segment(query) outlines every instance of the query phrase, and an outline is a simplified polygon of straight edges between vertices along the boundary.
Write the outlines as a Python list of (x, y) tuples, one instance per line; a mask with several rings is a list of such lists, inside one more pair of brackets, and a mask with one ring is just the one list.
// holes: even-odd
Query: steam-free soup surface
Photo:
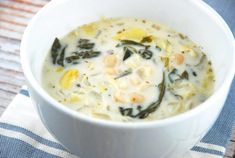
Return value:
[(184, 112), (193, 108), (207, 99), (212, 94), (214, 83), (214, 76), (212, 66), (205, 53), (203, 53), (201, 48), (191, 41), (188, 37), (165, 26), (152, 21), (133, 18), (115, 18), (113, 19), (102, 19), (95, 22), (80, 26), (65, 36), (61, 38), (56, 37), (49, 52), (42, 69), (42, 84), (46, 91), (54, 98), (65, 106), (77, 111), (82, 114), (97, 118), (116, 121), (132, 122), (137, 121), (145, 121), (161, 119), (175, 115)]

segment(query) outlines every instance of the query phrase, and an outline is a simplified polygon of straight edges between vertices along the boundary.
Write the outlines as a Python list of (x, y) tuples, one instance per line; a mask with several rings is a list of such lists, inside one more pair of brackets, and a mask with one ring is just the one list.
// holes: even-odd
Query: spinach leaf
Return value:
[(120, 113), (124, 116), (128, 116), (132, 115), (133, 109), (131, 108), (127, 108), (119, 107), (119, 109)]
[(168, 78), (171, 83), (175, 82), (176, 80), (180, 79), (180, 74), (179, 76), (178, 71), (175, 67), (168, 75)]
[(56, 37), (52, 45), (51, 50), (51, 55), (53, 64), (56, 64), (56, 60), (58, 55), (59, 55), (59, 50), (61, 49), (61, 45), (59, 39)]
[(78, 47), (81, 49), (93, 49), (93, 48), (95, 44), (90, 42), (88, 39), (79, 39), (78, 43)]
[(160, 93), (158, 97), (158, 100), (155, 102), (154, 102), (148, 106), (145, 110), (140, 111), (140, 112), (135, 116), (141, 119), (143, 119), (149, 116), (149, 114), (156, 111), (160, 105), (164, 96), (166, 87), (165, 84), (165, 75), (163, 72), (163, 77), (162, 81), (158, 86), (158, 90), (159, 88)]
[(178, 74), (178, 70), (175, 68), (168, 74), (168, 78), (171, 83), (173, 83), (173, 82), (185, 79), (188, 80), (189, 79), (189, 75), (187, 71), (185, 70), (182, 74)]
[(67, 63), (72, 63), (72, 62), (77, 60), (81, 58), (80, 57), (79, 55), (74, 55), (70, 56), (65, 58), (65, 59)]
[(62, 50), (60, 54), (60, 56), (58, 60), (57, 59), (57, 64), (63, 66), (64, 68), (64, 61), (65, 51), (67, 47), (66, 45)]
[(159, 88), (160, 93), (156, 102), (151, 103), (146, 109), (142, 110), (141, 106), (137, 106), (137, 110), (140, 111), (136, 114), (133, 114), (133, 108), (126, 108), (120, 107), (119, 109), (120, 113), (124, 116), (130, 116), (128, 117), (143, 119), (149, 116), (150, 113), (151, 115), (151, 113), (156, 111), (160, 105), (163, 99), (165, 92), (166, 87), (165, 84), (165, 74), (163, 71), (163, 77), (162, 81), (158, 86), (158, 90)]
[(86, 59), (93, 58), (99, 56), (101, 52), (97, 51), (94, 51), (90, 50), (88, 51), (76, 52), (75, 55), (70, 56), (65, 58), (65, 59), (67, 63), (71, 63), (80, 59)]
[(147, 59), (151, 59), (153, 55), (153, 54), (150, 50), (146, 49), (141, 49), (137, 52), (140, 54), (142, 58)]
[(143, 44), (132, 40), (120, 40), (121, 44), (120, 42), (116, 47), (122, 47), (120, 46), (130, 45), (141, 46), (145, 47), (147, 46)]
[(79, 55), (80, 55), (82, 59), (86, 59), (95, 57), (99, 56), (101, 52), (99, 51), (94, 51), (90, 50), (92, 51), (88, 51), (80, 52)]
[(135, 48), (128, 46), (126, 46), (122, 49), (124, 50), (124, 54), (123, 61), (124, 61), (129, 58), (132, 54), (137, 53), (137, 50)]

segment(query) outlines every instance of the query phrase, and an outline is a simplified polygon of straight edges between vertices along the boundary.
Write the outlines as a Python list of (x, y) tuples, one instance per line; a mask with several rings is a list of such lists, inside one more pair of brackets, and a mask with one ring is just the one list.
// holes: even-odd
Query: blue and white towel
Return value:
[[(77, 158), (70, 153), (60, 144), (52, 137), (43, 125), (38, 116), (35, 109), (30, 100), (28, 92), (24, 86), (18, 95), (17, 95), (1, 117), (0, 120), (0, 158), (57, 158), (61, 157), (66, 158)], [(234, 123), (235, 117), (235, 79), (234, 79), (230, 92), (222, 112), (213, 127), (203, 139), (199, 142), (187, 153), (182, 158), (222, 158), (225, 153), (225, 148), (230, 137)]]

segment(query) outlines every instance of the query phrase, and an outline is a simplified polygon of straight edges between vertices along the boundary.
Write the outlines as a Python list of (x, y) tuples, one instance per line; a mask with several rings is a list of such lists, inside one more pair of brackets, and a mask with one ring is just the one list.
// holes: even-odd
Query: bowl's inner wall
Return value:
[(181, 0), (177, 1), (165, 0), (150, 0), (146, 1), (140, 0), (127, 0), (124, 2), (117, 0), (101, 0), (97, 1), (91, 0), (81, 1), (57, 0), (59, 1), (54, 1), (50, 4), (41, 12), (36, 17), (30, 27), (29, 32), (29, 37), (27, 40), (26, 53), (29, 59), (30, 64), (34, 77), (40, 82), (40, 74), (43, 62), (50, 48), (55, 37), (61, 37), (73, 29), (77, 26), (99, 19), (101, 16), (110, 17), (137, 17), (150, 19), (165, 24), (182, 33), (189, 36), (192, 40), (203, 47), (203, 49), (212, 61), (213, 66), (216, 76), (216, 90), (221, 85), (232, 63), (232, 47), (228, 44), (229, 39), (227, 37), (225, 32), (223, 31), (224, 27), (212, 16), (210, 12), (205, 11), (199, 3), (191, 0), (187, 1)]

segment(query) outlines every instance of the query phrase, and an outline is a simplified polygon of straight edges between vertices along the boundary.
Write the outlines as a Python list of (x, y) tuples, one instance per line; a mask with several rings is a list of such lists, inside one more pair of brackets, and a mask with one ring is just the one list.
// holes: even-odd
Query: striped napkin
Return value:
[[(70, 153), (60, 144), (52, 137), (43, 125), (36, 111), (32, 105), (27, 89), (24, 86), (19, 93), (8, 107), (0, 119), (0, 158), (57, 158), (61, 157), (66, 158), (78, 158), (78, 157)], [(224, 107), (218, 119), (212, 128), (203, 139), (199, 142), (187, 153), (180, 158), (222, 158), (225, 153), (225, 148), (228, 141), (230, 137), (235, 118), (235, 108), (232, 106), (235, 106), (235, 78), (234, 80), (230, 92)]]

